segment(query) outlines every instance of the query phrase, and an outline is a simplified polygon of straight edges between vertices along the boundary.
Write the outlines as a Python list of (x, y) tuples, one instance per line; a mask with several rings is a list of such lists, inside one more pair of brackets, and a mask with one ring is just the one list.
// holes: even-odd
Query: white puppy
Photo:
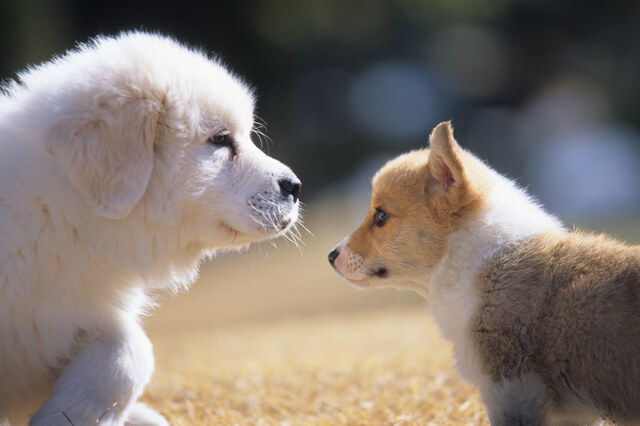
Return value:
[(251, 141), (254, 99), (247, 87), (217, 62), (170, 39), (143, 33), (127, 33), (115, 38), (100, 38), (48, 63), (22, 73), (0, 93), (0, 422), (27, 422), (20, 410), (39, 397), (40, 407), (30, 420), (31, 425), (78, 425), (167, 424), (163, 417), (137, 401), (153, 372), (152, 346), (139, 324), (139, 317), (150, 305), (150, 290), (184, 288), (196, 278), (199, 261), (219, 249), (238, 248), (288, 232), (297, 220), (300, 182), (288, 167), (264, 154)]

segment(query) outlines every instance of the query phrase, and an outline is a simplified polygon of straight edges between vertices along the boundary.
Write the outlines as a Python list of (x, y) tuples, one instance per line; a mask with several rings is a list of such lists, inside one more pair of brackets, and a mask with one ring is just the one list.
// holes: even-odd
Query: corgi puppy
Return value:
[(640, 247), (626, 245), (606, 236), (568, 230), (512, 182), (457, 145), (449, 122), (439, 124), (431, 134), (428, 148), (404, 154), (386, 164), (373, 178), (369, 211), (362, 225), (332, 250), (328, 259), (339, 274), (357, 288), (397, 287), (415, 290), (424, 296), (444, 337), (452, 342), (460, 375), (479, 388), (492, 425), (594, 424), (606, 419), (623, 424), (640, 424)]

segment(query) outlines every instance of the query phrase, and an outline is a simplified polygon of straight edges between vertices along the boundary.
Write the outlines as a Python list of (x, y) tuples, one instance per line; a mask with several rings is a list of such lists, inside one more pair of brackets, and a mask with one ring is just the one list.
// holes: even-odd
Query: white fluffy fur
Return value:
[[(298, 217), (297, 197), (282, 191), (279, 180), (299, 181), (287, 167), (262, 153), (250, 140), (253, 124), (253, 98), (246, 87), (217, 62), (170, 39), (142, 33), (128, 33), (115, 38), (100, 38), (48, 63), (20, 74), (18, 81), (8, 85), (0, 96), (0, 422), (5, 417), (27, 422), (25, 407), (43, 403), (29, 422), (34, 425), (69, 425), (68, 417), (75, 425), (102, 424), (167, 424), (161, 416), (137, 401), (153, 371), (152, 347), (139, 324), (139, 317), (150, 305), (149, 289), (181, 289), (195, 280), (199, 260), (219, 249), (236, 248), (287, 232)], [(209, 137), (227, 131), (237, 156), (230, 147), (208, 143)]]

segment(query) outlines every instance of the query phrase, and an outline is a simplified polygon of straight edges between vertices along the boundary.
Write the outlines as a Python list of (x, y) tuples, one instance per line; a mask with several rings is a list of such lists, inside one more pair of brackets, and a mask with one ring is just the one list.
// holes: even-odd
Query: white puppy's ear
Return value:
[(135, 97), (113, 99), (104, 99), (92, 105), (86, 110), (66, 111), (65, 117), (55, 124), (55, 137), (50, 146), (51, 150), (61, 163), (74, 186), (82, 193), (98, 215), (108, 218), (120, 218), (128, 215), (144, 194), (153, 168), (154, 141), (161, 104), (158, 100)]
[(442, 122), (435, 127), (430, 136), (429, 143), (430, 153), (428, 163), (431, 175), (437, 181), (444, 192), (448, 192), (464, 183), (464, 166), (460, 155), (461, 149), (453, 137), (453, 131), (449, 122)]

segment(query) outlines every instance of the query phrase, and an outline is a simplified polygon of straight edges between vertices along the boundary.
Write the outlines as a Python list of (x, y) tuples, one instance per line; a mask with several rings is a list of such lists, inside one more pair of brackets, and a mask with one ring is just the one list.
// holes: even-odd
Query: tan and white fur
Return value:
[(411, 289), (423, 294), (444, 337), (452, 342), (460, 374), (479, 388), (492, 425), (570, 425), (597, 424), (604, 418), (623, 424), (640, 424), (640, 247), (626, 245), (606, 236), (566, 230), (557, 219), (547, 213), (523, 191), (458, 145), (449, 123), (440, 123), (432, 132), (428, 148), (405, 154), (387, 163), (373, 178), (369, 212), (363, 224), (332, 251), (328, 257), (337, 272), (358, 288), (395, 287)]
[(167, 424), (164, 418), (138, 400), (154, 369), (152, 347), (138, 320), (152, 305), (153, 289), (182, 290), (196, 278), (199, 261), (221, 250), (239, 248), (289, 232), (297, 221), (300, 182), (288, 167), (266, 155), (252, 143), (254, 99), (249, 88), (216, 60), (162, 36), (141, 33), (124, 33), (117, 37), (101, 37), (47, 63), (23, 72), (0, 93), (0, 424), (79, 425)]

